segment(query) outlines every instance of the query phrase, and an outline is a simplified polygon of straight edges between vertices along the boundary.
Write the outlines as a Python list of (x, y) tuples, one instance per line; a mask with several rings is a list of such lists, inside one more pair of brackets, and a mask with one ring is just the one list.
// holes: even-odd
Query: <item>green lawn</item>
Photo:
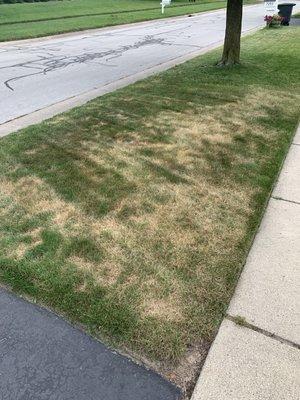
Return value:
[(211, 342), (224, 315), (272, 186), (287, 150), (299, 118), (300, 76), (300, 29), (295, 27), (267, 29), (243, 40), (242, 65), (228, 69), (212, 66), (222, 52), (218, 50), (197, 58), (173, 69), (92, 101), (85, 105), (0, 140), (0, 280), (15, 290), (51, 307), (74, 321), (84, 324), (89, 331), (114, 345), (149, 359), (163, 361), (159, 366), (176, 366), (184, 357), (188, 348)]
[[(28, 38), (71, 31), (75, 31), (90, 28), (94, 28), (160, 18), (210, 10), (221, 8), (226, 6), (226, 1), (220, 0), (198, 0), (194, 3), (190, 3), (186, 0), (174, 0), (171, 7), (166, 8), (165, 15), (161, 14), (159, 0), (112, 0), (108, 1), (100, 0), (65, 0), (61, 1), (52, 1), (44, 3), (25, 3), (0, 5), (0, 41)], [(255, 0), (246, 0), (247, 3), (255, 2)]]

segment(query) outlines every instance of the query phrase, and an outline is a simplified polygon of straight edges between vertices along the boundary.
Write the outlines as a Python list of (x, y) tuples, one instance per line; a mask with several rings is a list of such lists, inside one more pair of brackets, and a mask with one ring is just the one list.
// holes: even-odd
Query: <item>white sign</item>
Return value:
[(171, 4), (171, 0), (162, 0), (160, 4), (161, 4), (162, 12), (163, 15), (164, 11), (165, 6), (169, 6)]
[(265, 15), (272, 16), (275, 14), (278, 14), (278, 4), (277, 0), (271, 1), (269, 0), (264, 2), (265, 8)]

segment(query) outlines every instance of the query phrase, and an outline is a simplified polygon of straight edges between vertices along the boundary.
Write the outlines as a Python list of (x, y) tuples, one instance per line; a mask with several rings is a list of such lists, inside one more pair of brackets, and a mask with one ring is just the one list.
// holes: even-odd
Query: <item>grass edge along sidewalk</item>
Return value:
[[(260, 225), (227, 312), (210, 349), (192, 396), (191, 400), (245, 398), (251, 397), (256, 399), (281, 398), (298, 399), (300, 383), (296, 372), (299, 368), (299, 321), (297, 309), (297, 269), (300, 234), (299, 192), (295, 183), (299, 175), (297, 163), (300, 154), (298, 147), (300, 136), (300, 124), (291, 141), (290, 147), (272, 191)], [(215, 370), (218, 370), (218, 381), (214, 380)]]
[(89, 331), (102, 340), (144, 359), (148, 358), (156, 368), (181, 386), (189, 386), (196, 376), (200, 356), (211, 342), (226, 310), (268, 196), (298, 121), (299, 109), (299, 28), (291, 27), (275, 30), (264, 30), (243, 40), (242, 65), (231, 69), (216, 68), (213, 64), (221, 54), (219, 49), (170, 70), (94, 100), (83, 106), (0, 140), (0, 280), (14, 290), (56, 310), (72, 321), (84, 324)]

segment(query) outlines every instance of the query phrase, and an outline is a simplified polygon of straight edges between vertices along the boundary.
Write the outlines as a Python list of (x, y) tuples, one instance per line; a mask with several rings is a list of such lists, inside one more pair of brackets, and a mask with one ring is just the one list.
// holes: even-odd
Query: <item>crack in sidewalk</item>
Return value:
[(257, 326), (247, 322), (243, 317), (233, 316), (226, 314), (225, 318), (229, 320), (239, 326), (247, 328), (279, 342), (300, 350), (300, 344), (294, 342), (287, 339), (283, 338), (280, 336), (258, 327)]
[(298, 205), (300, 205), (300, 202), (286, 199), (276, 196), (271, 196), (272, 199), (286, 202)]

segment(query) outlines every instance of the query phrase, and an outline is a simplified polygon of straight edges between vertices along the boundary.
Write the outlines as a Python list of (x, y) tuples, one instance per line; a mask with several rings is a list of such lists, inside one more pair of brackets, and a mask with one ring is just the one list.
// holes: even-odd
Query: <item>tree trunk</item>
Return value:
[(224, 44), (222, 59), (218, 65), (229, 65), (238, 64), (240, 61), (240, 43), (242, 22), (243, 0), (227, 0), (226, 25), (226, 30)]

